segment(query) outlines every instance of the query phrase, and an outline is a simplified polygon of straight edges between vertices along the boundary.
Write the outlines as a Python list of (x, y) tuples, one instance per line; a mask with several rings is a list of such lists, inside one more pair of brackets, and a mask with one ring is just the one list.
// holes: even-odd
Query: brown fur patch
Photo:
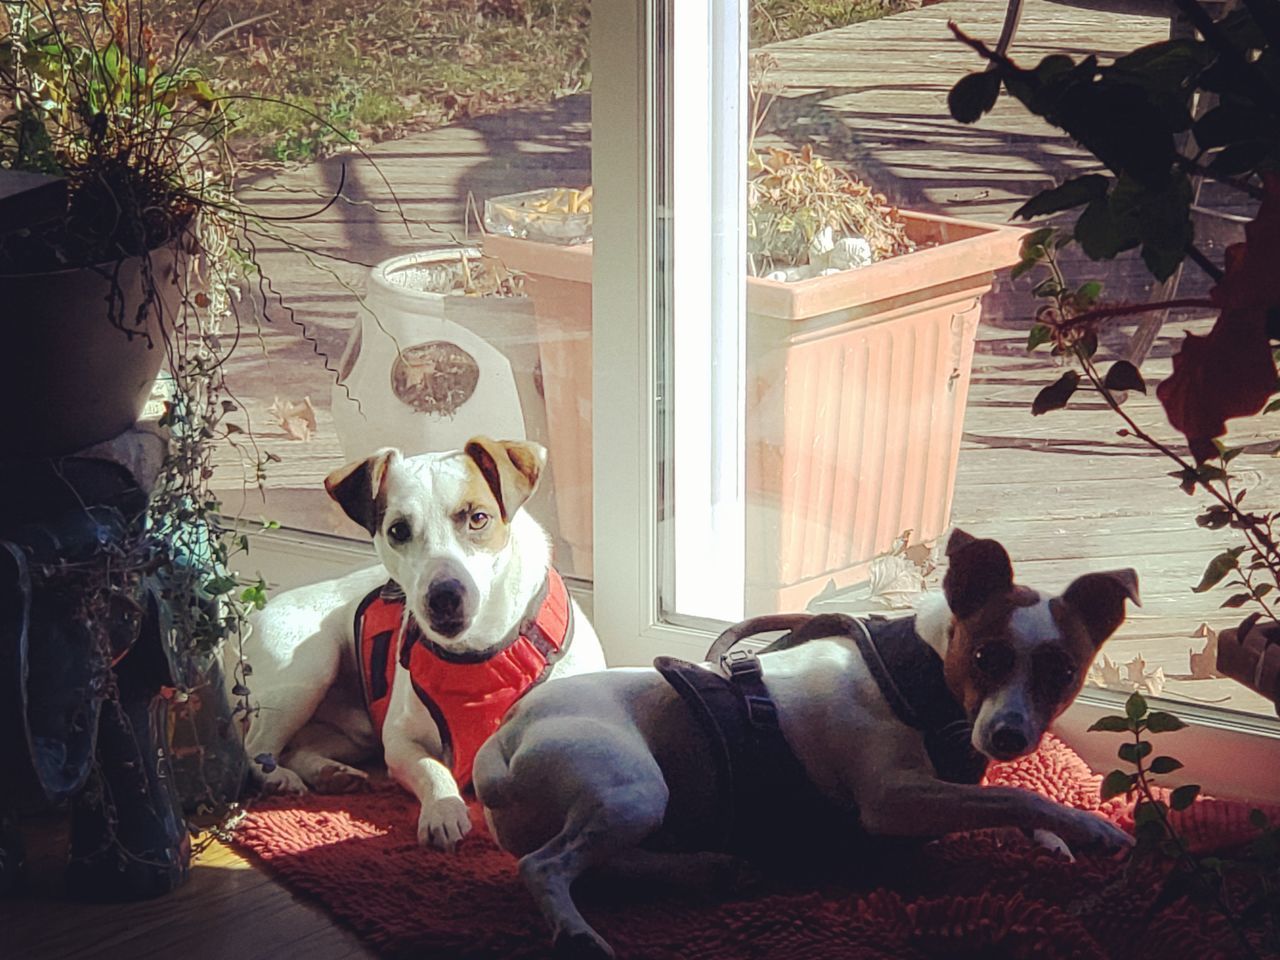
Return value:
[(970, 616), (955, 621), (944, 664), (944, 676), (951, 692), (962, 705), (970, 719), (975, 716), (983, 700), (1000, 685), (983, 676), (974, 666), (974, 654), (980, 646), (990, 643), (1012, 644), (1010, 620), (1015, 607), (1021, 606), (1019, 592), (1015, 590), (991, 599)]
[[(452, 512), (462, 537), (482, 549), (495, 553), (506, 547), (510, 537), (510, 527), (502, 512), (491, 486), (474, 457), (468, 457), (469, 479), (461, 502)], [(469, 517), (478, 510), (490, 515), (489, 524), (483, 530), (471, 530), (469, 524)]]

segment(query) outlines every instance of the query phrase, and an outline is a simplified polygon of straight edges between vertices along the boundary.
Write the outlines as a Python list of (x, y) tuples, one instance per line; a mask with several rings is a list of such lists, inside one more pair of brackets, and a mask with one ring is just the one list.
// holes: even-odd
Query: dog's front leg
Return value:
[(383, 729), (383, 748), (388, 771), (395, 780), (415, 795), (419, 802), (418, 840), (421, 845), (452, 851), (471, 828), (469, 814), (451, 770), (439, 759), (443, 751), (441, 734), (430, 714), (410, 689), (411, 683), (397, 681), (393, 686), (388, 712)]
[(1113, 851), (1131, 847), (1134, 841), (1130, 835), (1098, 815), (1068, 807), (1029, 791), (1010, 787), (983, 787), (950, 783), (922, 776), (891, 780), (859, 800), (861, 822), (868, 831), (877, 835), (935, 837), (957, 832), (1000, 827), (1015, 827), (1028, 832), (1047, 830), (1060, 837), (1075, 849), (1092, 847)]

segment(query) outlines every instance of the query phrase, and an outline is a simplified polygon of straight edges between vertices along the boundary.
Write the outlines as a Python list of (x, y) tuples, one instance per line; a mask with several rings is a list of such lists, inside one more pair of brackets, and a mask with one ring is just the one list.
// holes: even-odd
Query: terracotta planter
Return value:
[(119, 435), (135, 423), (145, 405), (166, 352), (159, 331), (171, 322), (180, 301), (173, 250), (164, 246), (151, 253), (148, 261), (159, 300), (139, 315), (139, 307), (145, 302), (144, 257), (131, 257), (120, 263), (34, 274), (0, 275), (0, 325), (5, 346), (0, 355), (0, 443), (6, 458), (66, 455)]
[[(843, 587), (865, 578), (871, 560), (891, 548), (896, 537), (909, 528), (917, 541), (938, 538), (948, 526), (981, 297), (990, 289), (995, 271), (1016, 263), (1023, 230), (920, 214), (907, 214), (911, 238), (936, 245), (862, 269), (794, 283), (747, 278), (747, 614), (800, 608), (829, 581)], [(590, 517), (590, 246), (562, 247), (496, 236), (485, 238), (486, 251), (529, 275), (529, 290), (539, 321), (550, 430), (562, 519)], [(547, 352), (573, 354), (553, 391)], [(559, 447), (558, 426), (571, 450)], [(590, 526), (578, 534), (590, 546)]]
[(1277, 714), (1280, 715), (1280, 623), (1259, 621), (1256, 615), (1245, 620), (1240, 627), (1225, 630), (1218, 634), (1217, 668), (1219, 672), (1239, 682), (1270, 700), (1276, 705)]

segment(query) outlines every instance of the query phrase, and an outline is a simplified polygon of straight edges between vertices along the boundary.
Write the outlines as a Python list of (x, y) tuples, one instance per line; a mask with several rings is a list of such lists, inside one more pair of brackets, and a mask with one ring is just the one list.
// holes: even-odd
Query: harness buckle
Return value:
[(775, 729), (779, 726), (777, 708), (764, 686), (759, 661), (754, 652), (746, 650), (731, 650), (722, 656), (721, 664), (743, 697), (747, 709), (748, 721), (755, 728)]
[(757, 677), (761, 675), (758, 659), (754, 653), (748, 650), (730, 650), (721, 657), (721, 665), (731, 679), (736, 679), (750, 675)]

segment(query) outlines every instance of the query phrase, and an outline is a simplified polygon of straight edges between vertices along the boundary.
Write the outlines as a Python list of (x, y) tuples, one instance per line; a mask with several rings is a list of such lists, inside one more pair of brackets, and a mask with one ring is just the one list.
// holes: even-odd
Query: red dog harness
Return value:
[(572, 615), (566, 586), (557, 571), (549, 569), (547, 583), (531, 605), (529, 614), (506, 639), (483, 651), (458, 653), (442, 649), (423, 634), (407, 611), (405, 597), (394, 581), (370, 593), (357, 608), (354, 627), (355, 649), (370, 717), (380, 737), (387, 713), (398, 662), (408, 669), (418, 697), (431, 714), (440, 731), (445, 759), (461, 789), (470, 785), (475, 755), (482, 743), (497, 729), (509, 707), (541, 679), (568, 646), (572, 636)]

